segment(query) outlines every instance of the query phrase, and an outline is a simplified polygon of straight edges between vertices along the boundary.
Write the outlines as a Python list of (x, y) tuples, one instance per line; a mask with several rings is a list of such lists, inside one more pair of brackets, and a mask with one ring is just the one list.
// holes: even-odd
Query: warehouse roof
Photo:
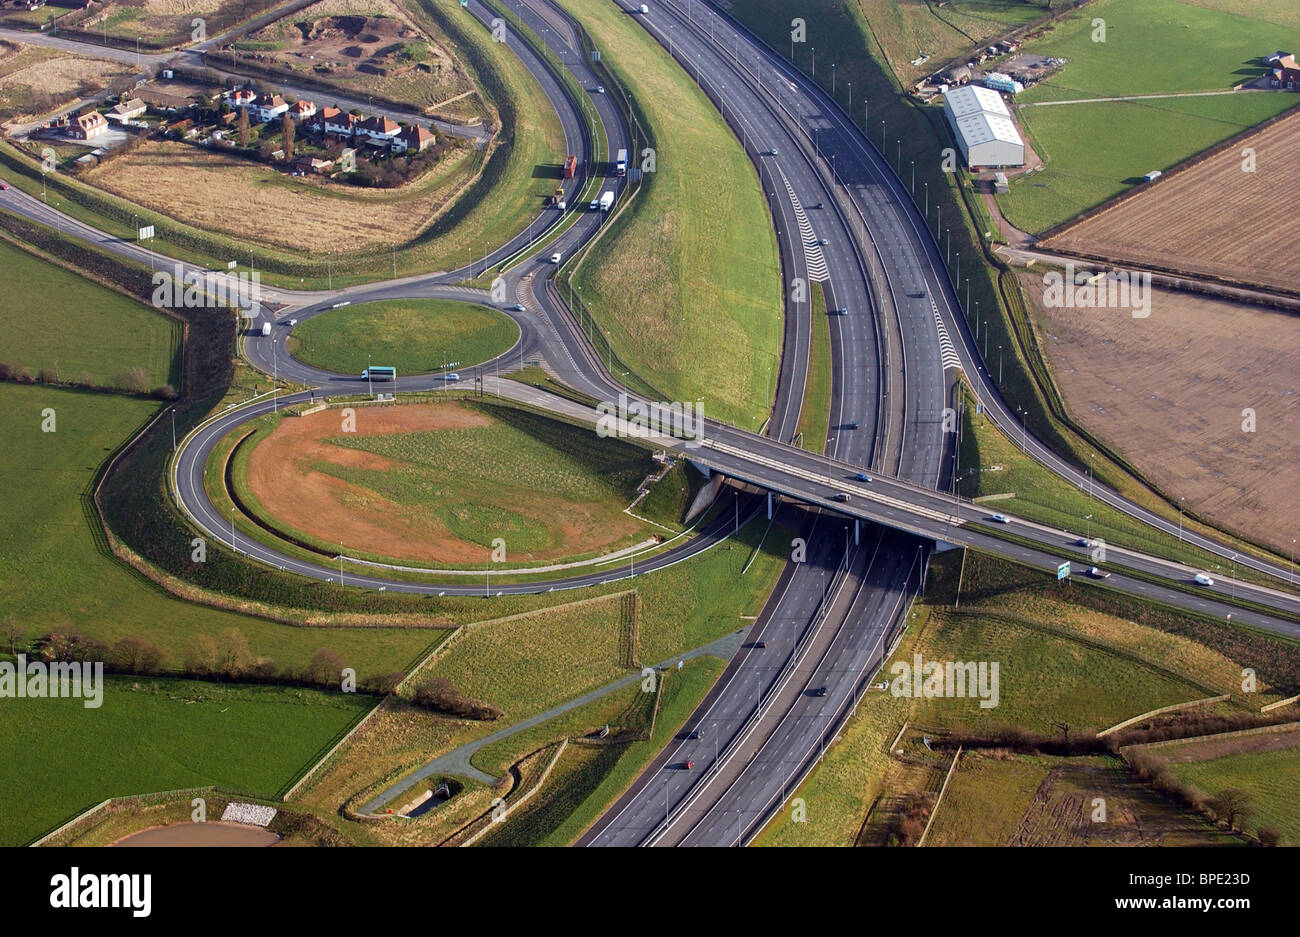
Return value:
[(965, 86), (945, 93), (944, 102), (951, 120), (968, 147), (994, 141), (1023, 146), (1023, 141), (1001, 96), (992, 90), (976, 86)]

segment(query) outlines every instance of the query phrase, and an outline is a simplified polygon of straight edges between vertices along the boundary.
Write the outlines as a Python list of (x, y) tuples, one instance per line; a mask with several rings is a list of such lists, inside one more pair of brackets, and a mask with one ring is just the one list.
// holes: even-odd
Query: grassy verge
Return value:
[(812, 333), (803, 404), (797, 427), (797, 431), (803, 448), (821, 453), (825, 448), (830, 420), (832, 368), (829, 321), (821, 285), (815, 281), (812, 288), (813, 300), (811, 305)]
[[(780, 268), (770, 218), (753, 168), (725, 123), (690, 78), (639, 25), (606, 0), (570, 0), (564, 5), (595, 35), (606, 64), (635, 101), (656, 149), (656, 172), (648, 173), (636, 202), (585, 256), (574, 276), (574, 285), (608, 335), (618, 356), (639, 376), (675, 400), (702, 400), (713, 416), (755, 429), (769, 413), (781, 340)], [(654, 284), (629, 293), (628, 283)]]

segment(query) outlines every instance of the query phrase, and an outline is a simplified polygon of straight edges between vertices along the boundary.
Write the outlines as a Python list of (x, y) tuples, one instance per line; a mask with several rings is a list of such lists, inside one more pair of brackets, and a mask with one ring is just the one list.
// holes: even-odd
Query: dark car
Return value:
[(854, 420), (847, 423), (847, 428), (855, 430), (859, 428), (859, 421)]
[(871, 476), (864, 472), (859, 472), (855, 474), (855, 479), (861, 482), (871, 482), (872, 480)]
[(837, 492), (832, 496), (832, 500), (839, 502), (848, 502), (850, 499), (850, 495), (846, 492)]
[(809, 205), (810, 209), (817, 210), (823, 209), (823, 204), (821, 201), (810, 206)]
[(764, 640), (760, 640), (753, 642), (752, 647), (756, 649), (765, 649), (767, 646), (767, 642)]
[(687, 740), (700, 740), (702, 736), (701, 730), (695, 729), (690, 731), (687, 735)]
[(825, 697), (828, 693), (828, 687), (824, 685), (814, 689), (811, 694), (818, 697)]

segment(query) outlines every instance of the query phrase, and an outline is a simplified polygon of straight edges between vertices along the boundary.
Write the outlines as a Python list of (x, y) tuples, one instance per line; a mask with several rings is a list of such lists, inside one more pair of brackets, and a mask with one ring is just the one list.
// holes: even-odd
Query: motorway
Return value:
[[(650, 16), (635, 17), (698, 81), (745, 144), (768, 194), (787, 284), (799, 278), (822, 281), (830, 307), (848, 313), (831, 317), (834, 415), (825, 456), (788, 445), (802, 404), (812, 312), (807, 301), (789, 301), (778, 389), (766, 437), (709, 421), (703, 447), (664, 437), (653, 442), (725, 474), (824, 509), (793, 520), (810, 544), (806, 562), (791, 564), (752, 633), (768, 643), (761, 656), (742, 648), (691, 723), (712, 719), (707, 735), (666, 751), (583, 841), (599, 843), (746, 843), (842, 721), (885, 652), (921, 582), (930, 541), (968, 543), (1050, 570), (1070, 554), (1069, 535), (1013, 518), (1009, 528), (1034, 546), (1006, 542), (979, 528), (989, 515), (979, 507), (942, 494), (956, 440), (941, 427), (957, 368), (965, 369), (992, 418), (1020, 439), (1019, 426), (988, 380), (933, 241), (917, 211), (877, 153), (825, 95), (735, 24), (701, 3), (655, 3)], [(554, 287), (545, 257), (555, 250), (567, 257), (595, 234), (607, 216), (583, 212), (553, 245), (513, 266), (503, 277), (511, 299), (489, 304), (487, 293), (456, 285), (527, 249), (561, 214), (552, 210), (482, 261), (463, 269), (329, 291), (276, 291), (278, 322), (322, 314), (341, 302), (433, 295), (507, 307), (522, 331), (517, 348), (479, 367), (484, 389), (582, 421), (594, 419), (591, 407), (486, 375), (500, 367), (512, 370), (524, 359), (542, 359), (558, 379), (597, 400), (613, 400), (621, 390)], [(202, 467), (216, 440), (241, 423), (307, 395), (264, 399), (214, 418), (187, 435), (173, 466), (173, 490), (194, 522), (220, 542), (229, 538), (201, 483)], [(1104, 584), (1192, 610), (1295, 634), (1295, 622), (1234, 607), (1226, 591), (1291, 612), (1300, 611), (1296, 598), (1239, 583), (1218, 583), (1213, 599), (1117, 572)], [(243, 345), (250, 362), (266, 372), (331, 395), (364, 393), (363, 380), (312, 370), (283, 351), (290, 327), (278, 323), (264, 339), (256, 327), (275, 316), (264, 306)], [(588, 89), (597, 82), (578, 50), (568, 16), (547, 0), (509, 4)], [(581, 109), (527, 44), (512, 32), (507, 42), (541, 83), (561, 119), (568, 145), (591, 168), (592, 145)], [(139, 262), (171, 264), (173, 260), (70, 219), (12, 188), (0, 203)], [(277, 553), (235, 529), (230, 545), (258, 561), (320, 579), (337, 578), (336, 569)], [(479, 587), (407, 582), (346, 573), (346, 585), (428, 593), (480, 592)], [(608, 95), (590, 95), (610, 150), (628, 146), (629, 134)], [(681, 559), (727, 535), (727, 525), (715, 523), (686, 546), (638, 564), (638, 574)], [(616, 574), (592, 573), (539, 583), (502, 584), (499, 591), (541, 591), (609, 582)], [(1087, 479), (1024, 432), (1023, 445), (1040, 461), (1081, 486)], [(1124, 553), (1114, 563), (1161, 578), (1185, 574), (1157, 559)], [(402, 378), (400, 391), (436, 390), (441, 377)], [(1137, 517), (1142, 510), (1098, 485), (1098, 497)], [(694, 772), (664, 773), (679, 754), (698, 763)], [(486, 23), (493, 14), (475, 0), (470, 11)], [(869, 484), (854, 480), (864, 468), (874, 476)], [(586, 180), (570, 182), (570, 200)]]

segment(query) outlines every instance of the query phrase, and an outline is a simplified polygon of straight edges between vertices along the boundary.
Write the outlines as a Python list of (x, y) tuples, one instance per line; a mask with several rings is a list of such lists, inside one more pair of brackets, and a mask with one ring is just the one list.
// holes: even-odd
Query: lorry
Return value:
[(620, 149), (617, 151), (616, 168), (616, 175), (621, 177), (626, 176), (628, 163), (628, 154), (626, 149)]
[(261, 330), (261, 334), (264, 336), (269, 336), (272, 330), (270, 321), (268, 321), (263, 323)]
[(601, 211), (608, 212), (611, 208), (613, 204), (615, 195), (614, 191), (606, 191), (601, 196), (599, 202), (599, 207)]
[(564, 164), (563, 171), (563, 178), (568, 179), (573, 178), (576, 172), (577, 163), (576, 156), (572, 155), (568, 155)]

